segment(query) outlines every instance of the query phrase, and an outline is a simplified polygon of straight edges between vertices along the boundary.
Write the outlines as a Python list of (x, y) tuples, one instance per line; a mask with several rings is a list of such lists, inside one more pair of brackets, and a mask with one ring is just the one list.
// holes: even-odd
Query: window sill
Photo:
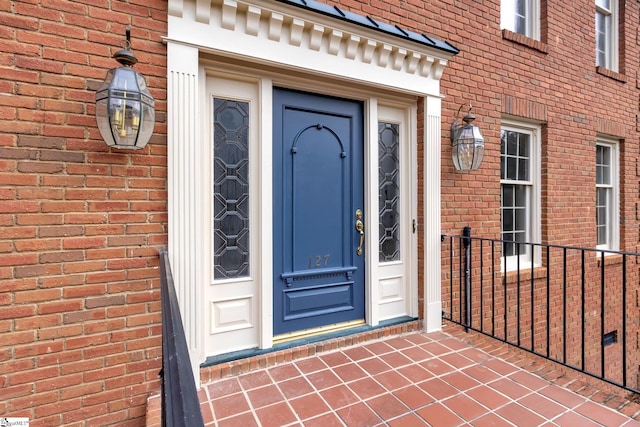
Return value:
[(503, 29), (502, 32), (502, 38), (513, 42), (533, 49), (546, 54), (548, 50), (547, 48), (547, 44), (542, 42), (523, 35), (509, 30)]
[(598, 254), (597, 257), (597, 263), (598, 267), (601, 267), (603, 258), (604, 258), (604, 260), (605, 266), (615, 265), (622, 264), (623, 260), (623, 256), (621, 254), (609, 255), (605, 255), (604, 257), (600, 254)]
[(614, 71), (601, 66), (597, 66), (596, 69), (596, 73), (620, 82), (625, 83), (627, 82), (627, 79), (625, 75), (621, 73), (617, 72)]
[[(506, 284), (514, 284), (518, 283), (518, 270), (510, 270), (505, 273), (503, 270), (501, 280), (504, 281), (506, 275)], [(534, 279), (542, 279), (547, 277), (547, 268), (539, 266), (533, 268), (533, 275)], [(532, 271), (530, 267), (526, 268), (521, 268), (519, 273), (519, 277), (520, 281), (527, 281), (531, 280), (532, 276)]]

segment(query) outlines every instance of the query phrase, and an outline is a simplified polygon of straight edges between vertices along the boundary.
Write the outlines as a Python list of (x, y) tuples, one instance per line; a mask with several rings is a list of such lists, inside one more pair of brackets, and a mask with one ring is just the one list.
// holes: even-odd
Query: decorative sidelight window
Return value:
[(400, 180), (399, 125), (390, 123), (379, 122), (378, 126), (379, 180), (379, 262), (396, 261), (400, 259)]
[(249, 103), (217, 98), (214, 101), (214, 192), (213, 202), (214, 218), (214, 235), (213, 239), (214, 255), (214, 279), (225, 279), (249, 276), (249, 126)]

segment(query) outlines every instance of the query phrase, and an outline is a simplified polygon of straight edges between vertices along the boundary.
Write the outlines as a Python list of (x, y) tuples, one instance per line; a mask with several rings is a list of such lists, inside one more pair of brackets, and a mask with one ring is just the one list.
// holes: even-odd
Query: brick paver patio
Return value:
[(282, 363), (204, 384), (199, 392), (203, 417), (207, 426), (271, 427), (294, 426), (324, 427), (419, 426), (608, 426), (640, 426), (640, 422), (632, 418), (640, 416), (637, 410), (630, 416), (539, 376), (500, 357), (464, 342), (451, 334), (413, 332), (358, 344)]

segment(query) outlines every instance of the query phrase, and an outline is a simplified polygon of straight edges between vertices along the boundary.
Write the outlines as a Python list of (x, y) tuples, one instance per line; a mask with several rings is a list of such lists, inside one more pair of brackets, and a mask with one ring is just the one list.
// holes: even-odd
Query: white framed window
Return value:
[(503, 120), (501, 130), (501, 238), (504, 242), (502, 247), (503, 263), (503, 269), (508, 270), (530, 266), (532, 262), (536, 265), (540, 264), (541, 252), (524, 243), (536, 243), (540, 241), (540, 127), (533, 125), (508, 121)]
[(517, 33), (536, 40), (540, 40), (540, 0), (501, 0), (501, 28)]
[(596, 65), (618, 72), (618, 21), (617, 0), (596, 0), (595, 30), (596, 34)]
[(618, 148), (618, 143), (613, 140), (599, 138), (596, 144), (596, 223), (597, 245), (597, 249), (619, 250), (619, 188), (618, 169), (619, 165)]

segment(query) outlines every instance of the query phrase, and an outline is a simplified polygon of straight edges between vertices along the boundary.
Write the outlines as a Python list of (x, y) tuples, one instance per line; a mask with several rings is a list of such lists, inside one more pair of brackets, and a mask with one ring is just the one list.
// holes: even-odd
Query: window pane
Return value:
[[(515, 233), (508, 233), (502, 236), (504, 241), (503, 246), (503, 255), (508, 256), (527, 255), (529, 246), (525, 244), (526, 242), (526, 234), (514, 232)], [(516, 243), (509, 243), (514, 242)]]
[(605, 245), (607, 244), (606, 231), (606, 227), (604, 226), (597, 226), (597, 244), (600, 245)]
[(528, 181), (529, 179), (529, 159), (527, 158), (520, 158), (518, 164), (518, 175), (517, 180)]
[(607, 23), (607, 17), (600, 13), (596, 13), (596, 28), (598, 40), (598, 46), (603, 50), (606, 43)]
[(214, 278), (219, 279), (245, 277), (249, 275), (249, 153), (248, 147), (249, 103), (220, 99), (214, 99), (214, 249)]
[(611, 149), (610, 147), (600, 146), (602, 150), (602, 164), (605, 165), (609, 166), (611, 163)]
[(530, 155), (530, 139), (529, 134), (520, 133), (519, 135), (518, 133), (518, 156), (523, 158), (527, 158), (528, 159)]
[(526, 231), (526, 211), (523, 207), (519, 209), (515, 210), (515, 230), (525, 233)]
[(515, 32), (520, 34), (527, 35), (527, 17), (528, 13), (527, 6), (528, 0), (516, 0), (515, 15)]
[(511, 243), (507, 243), (509, 241), (514, 241), (513, 237), (511, 238), (504, 237), (502, 238), (506, 241), (503, 245), (503, 255), (506, 256), (512, 256), (516, 254), (516, 252), (515, 245)]
[(513, 231), (515, 227), (514, 220), (513, 210), (511, 209), (503, 209), (502, 212), (502, 228), (504, 232), (509, 231)]
[(502, 225), (503, 239), (506, 239), (506, 234), (510, 236), (515, 232), (517, 236), (521, 238), (523, 242), (527, 232), (527, 206), (528, 190), (527, 186), (502, 184)]
[(610, 0), (596, 0), (596, 5), (607, 10), (610, 10)]
[(607, 216), (609, 200), (608, 199), (609, 192), (612, 190), (605, 188), (598, 188), (596, 191), (596, 215), (597, 237), (597, 245), (605, 245), (609, 243), (607, 240), (607, 232), (608, 220)]
[(379, 143), (378, 147), (379, 161), (379, 262), (400, 260), (400, 214), (399, 151), (399, 124), (381, 123), (379, 125)]
[(503, 185), (502, 188), (502, 206), (505, 207), (510, 207), (514, 206), (515, 199), (514, 198), (514, 186), (512, 185)]
[(511, 157), (506, 159), (506, 164), (507, 168), (506, 175), (506, 179), (515, 180), (518, 178), (517, 174), (518, 169), (517, 165), (518, 165), (517, 159), (513, 157)]
[(606, 67), (606, 53), (603, 51), (598, 51), (597, 54), (597, 58), (596, 65)]
[(611, 147), (600, 145), (596, 145), (596, 184), (601, 185), (611, 185)]
[(527, 200), (527, 195), (528, 191), (526, 186), (518, 185), (519, 186), (515, 186), (515, 194), (516, 196), (515, 201), (515, 205), (513, 206), (520, 208), (526, 208)]
[(611, 22), (612, 18), (611, 15), (606, 15), (600, 12), (596, 12), (596, 64), (600, 66), (607, 67), (609, 66), (611, 57), (613, 54), (609, 45), (612, 35), (610, 34), (611, 30)]
[(507, 149), (506, 154), (512, 156), (517, 156), (518, 154), (518, 132), (508, 131), (507, 134)]
[(515, 20), (515, 30), (514, 32), (521, 34), (526, 35), (526, 19), (524, 16), (520, 16), (516, 15)]
[(501, 179), (528, 181), (530, 180), (530, 135), (525, 133), (521, 133), (513, 131), (502, 131), (501, 138), (501, 152), (502, 156), (501, 163)]

